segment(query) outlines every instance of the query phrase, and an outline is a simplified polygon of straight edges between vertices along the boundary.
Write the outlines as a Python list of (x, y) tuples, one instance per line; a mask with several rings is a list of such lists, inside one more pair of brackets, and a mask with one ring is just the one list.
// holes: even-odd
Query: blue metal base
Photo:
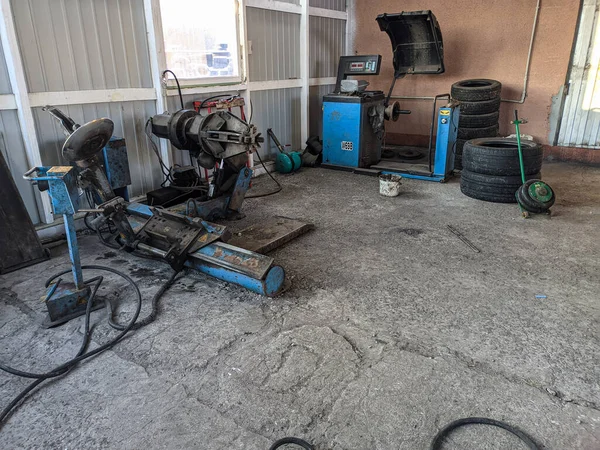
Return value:
[[(48, 315), (41, 325), (47, 328), (52, 328), (63, 324), (86, 313), (88, 303), (91, 292), (91, 287), (85, 284), (83, 288), (79, 289), (72, 283), (62, 281), (59, 279), (48, 286), (46, 295), (44, 298), (46, 304)], [(105, 307), (104, 301), (99, 303), (92, 305), (92, 311), (100, 309)]]
[[(275, 296), (283, 289), (285, 276), (284, 270), (279, 266), (274, 265), (274, 259), (264, 255), (227, 244), (220, 241), (216, 241), (204, 246), (188, 255), (185, 266), (224, 281), (237, 284), (249, 290), (265, 296)], [(140, 229), (148, 218), (153, 214), (152, 208), (141, 204), (129, 203), (126, 210), (131, 214), (128, 218), (134, 231)], [(200, 221), (209, 233), (222, 236), (226, 233), (226, 227), (204, 221)], [(179, 210), (169, 210), (183, 214)]]
[(452, 178), (450, 174), (443, 176), (438, 175), (434, 175), (430, 176), (407, 173), (400, 171), (382, 171), (381, 174), (387, 174), (398, 175), (404, 178), (423, 180), (427, 181), (440, 182), (445, 182)]
[(193, 255), (186, 263), (186, 267), (191, 268), (220, 280), (236, 284), (258, 294), (270, 297), (275, 296), (282, 291), (284, 285), (285, 277), (284, 269), (280, 266), (272, 266), (268, 271), (265, 277), (261, 279), (257, 279), (250, 276), (214, 265), (207, 264), (197, 259)]

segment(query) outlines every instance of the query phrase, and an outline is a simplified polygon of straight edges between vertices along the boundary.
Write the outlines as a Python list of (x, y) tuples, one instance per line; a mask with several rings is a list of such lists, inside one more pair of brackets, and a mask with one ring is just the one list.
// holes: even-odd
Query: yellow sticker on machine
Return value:
[(449, 116), (450, 114), (450, 110), (446, 109), (442, 109), (441, 111), (440, 109), (440, 115), (445, 116)]

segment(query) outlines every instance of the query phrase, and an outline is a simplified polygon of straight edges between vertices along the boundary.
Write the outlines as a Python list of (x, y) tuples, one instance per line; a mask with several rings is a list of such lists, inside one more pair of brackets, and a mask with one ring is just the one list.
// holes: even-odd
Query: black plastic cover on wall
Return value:
[(440, 74), (445, 72), (443, 57), (443, 41), (441, 31), (435, 15), (429, 10), (422, 11), (406, 12), (391, 14), (385, 13), (380, 15), (376, 18), (381, 30), (386, 32), (389, 36), (392, 44), (394, 58), (393, 62), (396, 79), (408, 74)]

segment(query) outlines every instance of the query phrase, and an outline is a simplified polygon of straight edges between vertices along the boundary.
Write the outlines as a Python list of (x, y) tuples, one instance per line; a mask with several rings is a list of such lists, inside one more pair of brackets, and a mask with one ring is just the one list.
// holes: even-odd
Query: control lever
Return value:
[(70, 117), (66, 116), (63, 112), (56, 108), (49, 105), (47, 105), (42, 108), (42, 111), (45, 111), (52, 115), (62, 126), (64, 130), (65, 135), (68, 136), (80, 127), (80, 125), (74, 122)]

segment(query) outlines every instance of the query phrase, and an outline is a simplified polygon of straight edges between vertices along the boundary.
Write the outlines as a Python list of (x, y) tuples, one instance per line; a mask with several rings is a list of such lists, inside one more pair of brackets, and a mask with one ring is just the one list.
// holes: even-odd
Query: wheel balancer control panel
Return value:
[(382, 58), (381, 55), (356, 55), (354, 56), (344, 56), (340, 57), (336, 86), (334, 92), (339, 93), (340, 91), (342, 80), (346, 80), (348, 76), (377, 75), (380, 73), (381, 62)]
[(340, 58), (339, 72), (343, 72), (344, 75), (379, 75), (380, 70), (382, 55), (363, 55), (361, 56), (345, 56)]

